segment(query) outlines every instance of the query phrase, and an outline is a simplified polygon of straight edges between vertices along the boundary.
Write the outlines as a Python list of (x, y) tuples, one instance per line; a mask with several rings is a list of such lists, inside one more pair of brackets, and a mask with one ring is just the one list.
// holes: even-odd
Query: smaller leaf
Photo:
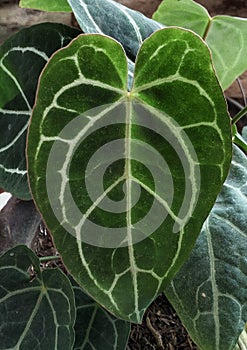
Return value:
[(234, 349), (235, 350), (246, 350), (247, 348), (247, 324), (246, 324), (244, 329), (242, 333), (241, 333), (237, 343)]
[(75, 327), (75, 339), (74, 350), (86, 349), (109, 350), (125, 350), (130, 330), (130, 323), (121, 320), (116, 318), (110, 314), (86, 294), (80, 286), (75, 281), (71, 279), (72, 284), (75, 295), (76, 308), (77, 312)]
[[(0, 259), (0, 323), (1, 327), (0, 338), (0, 349), (33, 349), (45, 350), (49, 349), (68, 350), (72, 348), (74, 341), (74, 332), (73, 328), (75, 319), (75, 314), (74, 293), (68, 278), (58, 269), (48, 269), (41, 272), (39, 265), (39, 260), (35, 254), (25, 246), (18, 246), (4, 254)], [(30, 277), (31, 266), (35, 271)]]
[(25, 8), (30, 8), (43, 11), (58, 12), (72, 12), (72, 11), (67, 1), (65, 0), (41, 0), (43, 1), (37, 0), (20, 0), (20, 7)]
[(189, 29), (197, 33), (202, 37), (204, 36), (206, 30), (210, 20), (210, 16), (205, 8), (194, 1), (188, 0), (166, 0), (162, 1), (156, 12), (152, 15), (155, 20), (168, 26), (178, 26)]
[(247, 320), (246, 294), (247, 286), (247, 209), (247, 159), (243, 152), (234, 145), (234, 153), (230, 173), (205, 224), (189, 258), (172, 282), (165, 290), (166, 295), (194, 340), (202, 350), (229, 350), (233, 349), (241, 332)]
[(25, 153), (27, 129), (35, 97), (39, 76), (49, 58), (55, 51), (68, 44), (70, 40), (80, 34), (79, 30), (61, 24), (49, 23), (42, 23), (22, 30), (8, 39), (0, 48), (0, 129), (4, 131), (0, 139), (0, 185), (4, 190), (21, 199), (28, 200), (32, 198), (29, 189), (27, 180), (26, 159)]
[(23, 201), (12, 197), (7, 204), (3, 209), (0, 214), (0, 254), (7, 250), (15, 246), (21, 244), (26, 244), (29, 248), (41, 221), (41, 217), (32, 201)]
[(228, 16), (216, 16), (211, 18), (205, 8), (191, 0), (167, 0), (162, 2), (158, 10), (154, 13), (153, 18), (168, 26), (180, 26), (194, 31), (202, 37), (207, 43), (212, 53), (212, 58), (220, 82), (223, 90), (227, 89), (237, 77), (247, 69), (247, 63), (246, 59), (247, 51), (247, 19)]

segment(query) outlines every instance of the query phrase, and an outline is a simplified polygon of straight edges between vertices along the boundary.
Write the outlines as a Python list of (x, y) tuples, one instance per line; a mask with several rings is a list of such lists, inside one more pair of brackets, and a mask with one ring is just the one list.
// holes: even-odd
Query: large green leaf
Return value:
[(76, 280), (91, 296), (117, 316), (135, 322), (140, 322), (145, 310), (174, 275), (187, 257), (216, 198), (228, 171), (231, 155), (231, 128), (222, 91), (214, 74), (208, 49), (200, 38), (187, 30), (169, 28), (157, 32), (144, 42), (137, 59), (133, 91), (127, 92), (127, 60), (122, 47), (111, 38), (100, 35), (81, 35), (66, 48), (61, 50), (53, 56), (42, 75), (30, 126), (28, 141), (28, 173), (33, 195), (67, 267)]
[(20, 0), (20, 7), (26, 8), (30, 8), (38, 10), (45, 11), (58, 12), (56, 11), (65, 12), (70, 12), (72, 11), (71, 8), (68, 3), (67, 0), (41, 0), (43, 1), (37, 0)]
[(43, 350), (51, 349), (64, 350), (71, 350), (74, 341), (75, 303), (73, 289), (67, 277), (58, 269), (52, 269), (41, 271), (39, 267), (39, 260), (33, 252), (24, 246), (19, 246), (7, 252), (0, 258), (0, 322), (1, 326), (0, 339), (0, 349), (17, 349), (24, 350), (33, 348)]
[(247, 223), (247, 160), (244, 154), (234, 145), (234, 153), (230, 172), (219, 196), (206, 222), (189, 258), (165, 292), (195, 342), (199, 345), (200, 349), (221, 350), (228, 350), (233, 349), (247, 321)]
[(130, 330), (130, 323), (118, 319), (111, 315), (88, 296), (85, 293), (79, 285), (72, 281), (73, 288), (75, 296), (75, 300), (77, 313), (75, 325), (75, 339), (74, 350), (92, 349), (103, 350), (124, 350), (127, 344)]
[(24, 199), (31, 199), (31, 195), (28, 187), (25, 152), (26, 142), (26, 133), (30, 116), (34, 102), (39, 75), (52, 53), (69, 43), (71, 39), (75, 37), (80, 33), (79, 30), (68, 27), (60, 24), (47, 23), (37, 25), (24, 29), (7, 40), (0, 48), (0, 128), (2, 132), (0, 139), (0, 187), (11, 193), (16, 197)]
[(161, 4), (157, 11), (154, 13), (153, 18), (168, 26), (180, 26), (194, 31), (204, 38), (212, 51), (213, 62), (223, 90), (227, 89), (236, 78), (247, 69), (247, 62), (245, 58), (247, 54), (247, 19), (227, 16), (216, 16), (212, 18), (204, 8), (193, 0), (164, 0)]

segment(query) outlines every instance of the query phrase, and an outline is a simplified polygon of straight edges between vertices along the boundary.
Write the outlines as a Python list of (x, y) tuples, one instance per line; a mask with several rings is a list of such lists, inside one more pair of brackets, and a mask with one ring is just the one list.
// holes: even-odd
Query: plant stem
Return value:
[(60, 256), (54, 255), (56, 256), (49, 256), (41, 257), (39, 258), (40, 262), (44, 262), (56, 260), (60, 259)]
[(236, 124), (247, 112), (247, 106), (245, 106), (241, 111), (236, 114), (232, 120), (232, 124)]
[(233, 139), (234, 144), (236, 144), (238, 146), (247, 154), (247, 144), (243, 138), (240, 136), (242, 135), (236, 134)]

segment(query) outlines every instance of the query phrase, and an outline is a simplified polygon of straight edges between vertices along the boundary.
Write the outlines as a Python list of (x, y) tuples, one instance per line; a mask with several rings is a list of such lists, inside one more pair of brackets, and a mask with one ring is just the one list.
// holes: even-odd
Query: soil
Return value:
[[(142, 325), (132, 325), (130, 337), (127, 350), (194, 350), (198, 348), (192, 341), (172, 307), (164, 295), (162, 294), (150, 306), (146, 313)], [(71, 14), (49, 14), (31, 10), (21, 9), (18, 6), (18, 0), (0, 0), (0, 44), (9, 36), (20, 29), (30, 25), (46, 21), (50, 21), (61, 22), (69, 25), (74, 22)], [(211, 15), (220, 14), (226, 14), (243, 17), (247, 17), (247, 5), (246, 0), (198, 0), (198, 2), (207, 7)], [(50, 234), (42, 225), (32, 244), (33, 250), (40, 256), (48, 256), (55, 255), (56, 253)], [(130, 7), (139, 11), (150, 17), (160, 4), (161, 0), (116, 0)], [(242, 97), (239, 86), (236, 84), (228, 90), (227, 94), (234, 98), (238, 98)], [(55, 265), (66, 271), (61, 261), (45, 263), (44, 268), (50, 267)], [(242, 82), (247, 92), (247, 72), (242, 78)]]

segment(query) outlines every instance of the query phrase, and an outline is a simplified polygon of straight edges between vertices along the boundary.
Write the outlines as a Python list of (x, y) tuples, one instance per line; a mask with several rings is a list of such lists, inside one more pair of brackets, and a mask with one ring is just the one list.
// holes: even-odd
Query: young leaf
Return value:
[(74, 350), (86, 349), (109, 350), (121, 350), (125, 349), (127, 344), (130, 330), (130, 323), (118, 319), (111, 315), (88, 296), (85, 293), (79, 285), (72, 281), (73, 291), (74, 289), (76, 307), (77, 313), (75, 325), (75, 339)]
[(140, 322), (145, 310), (174, 275), (188, 255), (211, 209), (228, 171), (231, 155), (231, 128), (225, 100), (212, 68), (209, 50), (200, 38), (187, 30), (169, 28), (157, 32), (144, 42), (137, 59), (133, 91), (127, 92), (127, 60), (122, 46), (111, 38), (100, 35), (81, 35), (66, 48), (56, 53), (49, 62), (42, 74), (28, 137), (28, 173), (33, 195), (37, 205), (54, 237), (55, 244), (70, 272), (79, 284), (94, 298), (117, 316), (135, 322)]
[(25, 8), (29, 8), (43, 11), (58, 12), (72, 12), (71, 8), (68, 3), (67, 0), (41, 0), (43, 1), (37, 0), (20, 0), (20, 7)]
[(33, 26), (22, 30), (7, 40), (0, 48), (0, 128), (2, 132), (0, 139), (0, 186), (4, 188), (7, 192), (11, 192), (15, 197), (23, 199), (31, 199), (31, 195), (29, 189), (27, 181), (26, 159), (25, 155), (27, 127), (34, 102), (39, 75), (52, 53), (62, 47), (68, 44), (72, 38), (76, 37), (80, 33), (77, 29), (73, 29), (64, 25), (48, 23)]
[(226, 181), (208, 218), (204, 224), (202, 231), (189, 258), (169, 286), (165, 289), (165, 293), (176, 310), (183, 323), (200, 349), (225, 350), (233, 349), (239, 336), (243, 329), (247, 320), (246, 296), (247, 284), (247, 219), (246, 215), (247, 209), (247, 194), (246, 190), (247, 176), (247, 158), (235, 145), (231, 169)]
[(192, 0), (166, 0), (161, 2), (161, 4), (153, 15), (153, 17), (155, 20), (168, 26), (178, 26), (189, 29), (195, 32), (202, 37), (204, 37), (211, 19), (209, 14), (207, 10), (203, 6)]
[(247, 54), (247, 19), (227, 16), (216, 16), (211, 18), (206, 10), (202, 6), (191, 0), (164, 0), (161, 4), (157, 11), (154, 13), (153, 18), (168, 26), (180, 26), (194, 31), (200, 35), (207, 43), (212, 52), (213, 61), (217, 74), (223, 90), (226, 90), (238, 76), (244, 72), (247, 68), (247, 62), (245, 58)]
[(37, 231), (38, 227), (41, 222), (40, 214), (38, 212), (32, 201), (23, 201), (12, 197), (7, 204), (0, 213), (0, 254), (9, 249), (17, 245), (24, 244), (30, 247), (33, 239)]
[[(1, 326), (0, 339), (1, 349), (27, 349), (36, 348), (41, 350), (54, 349), (60, 349), (69, 350), (73, 347), (74, 339), (75, 306), (73, 289), (67, 277), (58, 269), (48, 269), (41, 272), (39, 265), (39, 260), (35, 254), (25, 246), (19, 246), (7, 252), (0, 258), (0, 322)], [(33, 276), (30, 275), (33, 267)]]

